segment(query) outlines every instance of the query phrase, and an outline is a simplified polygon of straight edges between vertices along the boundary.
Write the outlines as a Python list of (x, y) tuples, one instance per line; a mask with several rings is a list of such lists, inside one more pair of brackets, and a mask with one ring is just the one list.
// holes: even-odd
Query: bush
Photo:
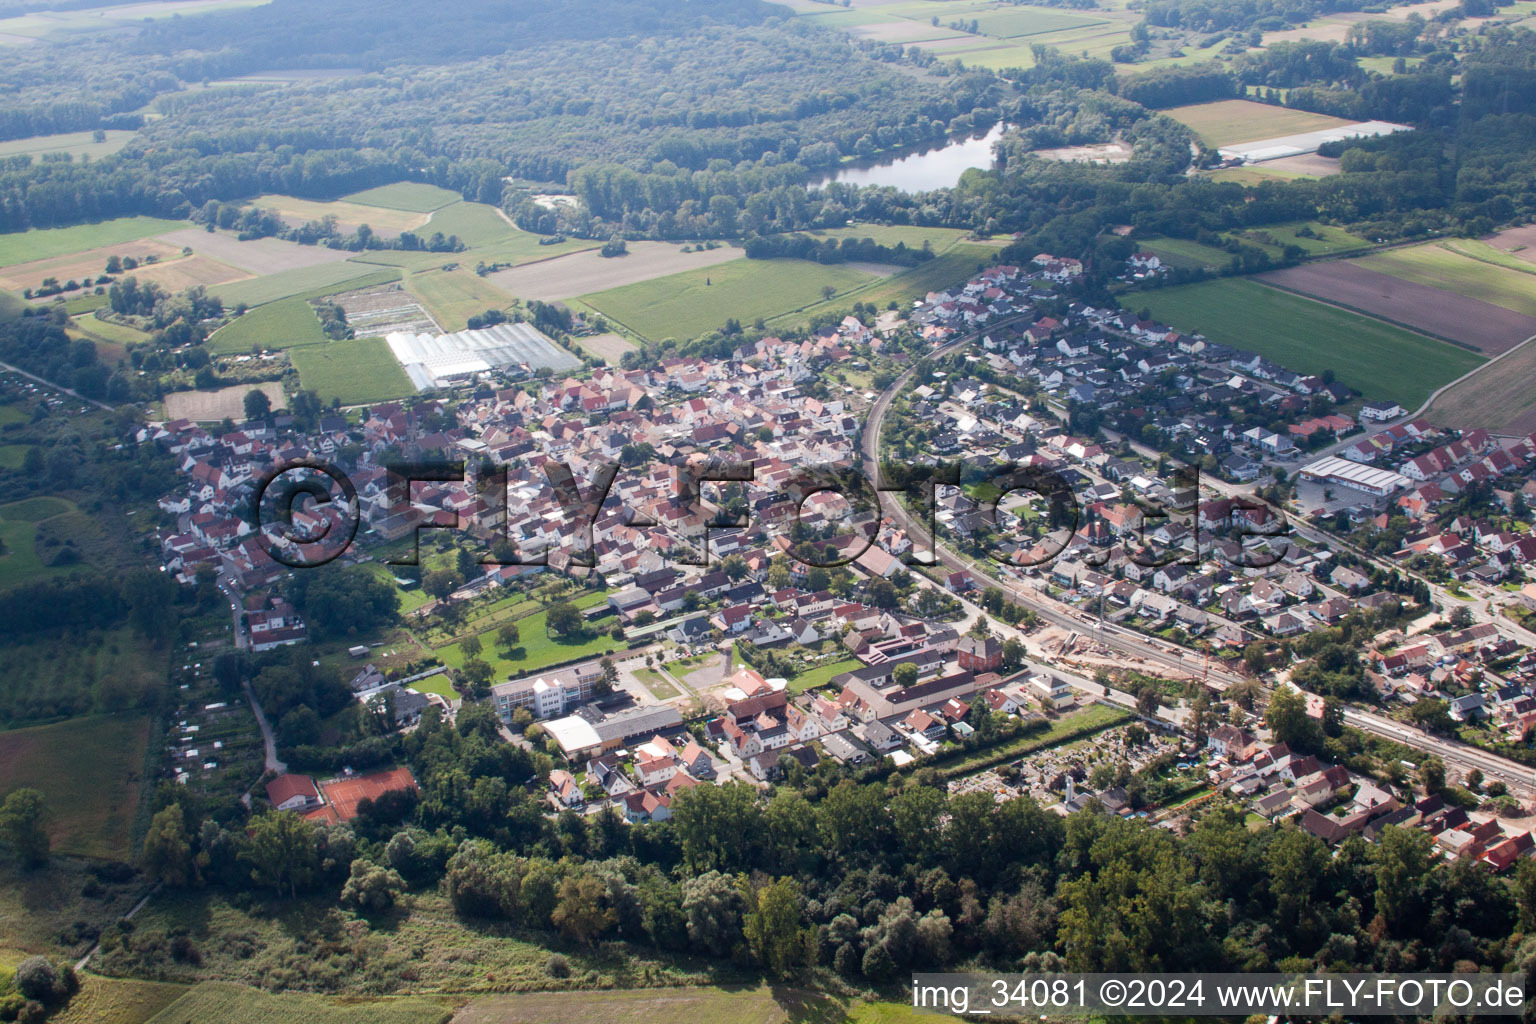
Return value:
[(563, 979), (571, 976), (572, 972), (568, 959), (563, 954), (555, 953), (549, 956), (545, 964), (546, 973), (553, 978)]
[(26, 998), (45, 1004), (55, 1003), (65, 999), (76, 991), (78, 984), (73, 968), (67, 965), (57, 967), (43, 955), (26, 958), (17, 968), (14, 981), (16, 989)]

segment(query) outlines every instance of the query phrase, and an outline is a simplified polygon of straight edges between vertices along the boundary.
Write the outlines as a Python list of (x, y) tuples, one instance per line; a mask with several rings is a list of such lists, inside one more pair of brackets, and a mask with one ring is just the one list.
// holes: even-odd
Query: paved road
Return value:
[[(899, 500), (886, 504), (885, 511), (919, 547), (927, 545), (943, 568), (961, 573), (978, 587), (995, 587), (1051, 625), (1089, 636), (1113, 650), (1183, 674), (1196, 668), (1198, 656), (1171, 645), (1154, 642), (1138, 633), (1110, 623), (1100, 624), (1095, 617), (1047, 597), (1036, 590), (995, 576), (987, 568), (940, 543)], [(1536, 795), (1536, 772), (1527, 767), (1456, 741), (1433, 737), (1385, 717), (1356, 709), (1346, 711), (1346, 722), (1360, 729), (1438, 755), (1448, 768), (1464, 772), (1476, 766), (1485, 776), (1504, 780), (1517, 795)], [(898, 377), (873, 403), (860, 440), (865, 472), (873, 484), (879, 460), (879, 436), (891, 402), (917, 371), (915, 366)], [(1010, 321), (1000, 321), (984, 330), (968, 333), (932, 353), (939, 358), (973, 343), (986, 333), (1007, 325)], [(1218, 692), (1244, 678), (1223, 668), (1207, 665), (1204, 670), (1207, 683)], [(1337, 544), (1336, 538), (1322, 536), (1308, 527), (1296, 526), (1299, 534)], [(1224, 493), (1235, 489), (1218, 481), (1212, 482)]]

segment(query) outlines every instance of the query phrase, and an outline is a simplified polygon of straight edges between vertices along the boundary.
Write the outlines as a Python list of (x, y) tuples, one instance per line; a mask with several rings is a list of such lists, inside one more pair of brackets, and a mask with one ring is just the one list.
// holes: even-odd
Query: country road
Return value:
[[(1047, 597), (1036, 590), (995, 576), (976, 562), (949, 548), (923, 526), (900, 499), (886, 505), (886, 514), (905, 531), (917, 549), (926, 543), (941, 566), (962, 574), (978, 587), (995, 587), (1045, 621), (1060, 628), (1093, 636), (1098, 641), (1117, 652), (1184, 674), (1198, 664), (1199, 655), (1192, 651), (1185, 655), (1171, 644), (1161, 644), (1113, 623), (1100, 623), (1095, 617)], [(1349, 707), (1345, 722), (1366, 732), (1436, 755), (1450, 768), (1464, 773), (1475, 767), (1488, 777), (1502, 780), (1517, 796), (1536, 797), (1536, 770), (1454, 740), (1431, 736), (1381, 715)], [(894, 398), (916, 374), (915, 365), (899, 376), (873, 403), (860, 438), (864, 472), (874, 486), (878, 486), (879, 442), (884, 419)], [(933, 358), (943, 357), (1020, 318), (1015, 317), (962, 336), (934, 351)], [(1222, 668), (1208, 665), (1205, 670), (1206, 683), (1220, 692), (1244, 677)]]

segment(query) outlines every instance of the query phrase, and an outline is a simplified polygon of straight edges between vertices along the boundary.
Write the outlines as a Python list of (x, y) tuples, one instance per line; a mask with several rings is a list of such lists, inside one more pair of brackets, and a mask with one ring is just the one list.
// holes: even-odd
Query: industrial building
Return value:
[(1303, 467), (1300, 471), (1302, 477), (1306, 479), (1353, 488), (1379, 497), (1383, 497), (1409, 485), (1409, 478), (1390, 470), (1368, 466), (1334, 456), (1328, 456)]
[(426, 391), (471, 379), (481, 373), (513, 366), (526, 366), (532, 370), (546, 367), (556, 372), (567, 372), (581, 367), (580, 360), (559, 346), (530, 323), (508, 323), (443, 335), (391, 333), (385, 339), (392, 352), (418, 391)]

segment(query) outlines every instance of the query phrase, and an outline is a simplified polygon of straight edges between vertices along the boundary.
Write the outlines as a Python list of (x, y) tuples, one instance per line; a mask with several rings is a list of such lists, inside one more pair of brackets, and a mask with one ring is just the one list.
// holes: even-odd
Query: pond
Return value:
[(956, 186), (963, 172), (971, 168), (991, 169), (994, 165), (993, 144), (1000, 138), (1006, 126), (1000, 122), (984, 134), (954, 139), (944, 145), (909, 153), (898, 157), (847, 165), (830, 178), (824, 178), (814, 183), (818, 185), (836, 181), (856, 186), (891, 186), (911, 193)]

